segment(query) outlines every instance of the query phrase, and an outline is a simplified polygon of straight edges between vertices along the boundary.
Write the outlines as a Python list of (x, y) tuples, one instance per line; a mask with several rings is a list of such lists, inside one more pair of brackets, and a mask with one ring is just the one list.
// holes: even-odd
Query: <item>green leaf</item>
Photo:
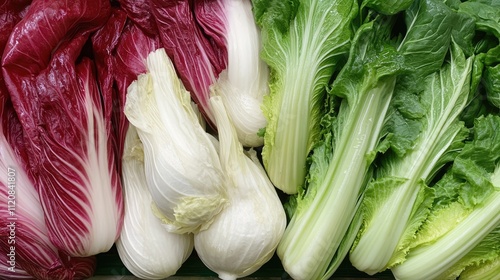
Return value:
[(459, 8), (460, 12), (468, 14), (474, 18), (476, 23), (476, 29), (481, 31), (488, 32), (492, 34), (498, 38), (500, 38), (500, 6), (494, 1), (466, 1), (461, 4)]
[(467, 142), (449, 170), (433, 188), (435, 197), (429, 216), (418, 232), (405, 261), (391, 269), (396, 278), (448, 279), (455, 279), (466, 265), (479, 261), (481, 251), (488, 247), (494, 248), (489, 234), (495, 231), (500, 223), (500, 145), (499, 137), (500, 116), (489, 115), (485, 117), (478, 117), (474, 124), (472, 139)]
[(483, 77), (483, 83), (485, 87), (486, 92), (488, 101), (495, 107), (500, 108), (500, 64), (493, 67), (486, 67)]
[(360, 6), (370, 8), (378, 12), (379, 13), (386, 15), (393, 15), (405, 10), (412, 4), (413, 0), (387, 0), (389, 1), (381, 0), (363, 0), (362, 5)]
[(357, 14), (358, 8), (356, 1), (344, 0), (327, 1), (313, 0), (290, 1), (272, 0), (255, 0), (253, 4), (256, 21), (261, 29), (263, 48), (261, 56), (270, 67), (270, 94), (264, 99), (263, 110), (267, 123), (262, 155), (264, 165), (272, 182), (280, 189), (289, 194), (296, 193), (303, 184), (306, 176), (306, 159), (319, 136), (320, 128), (319, 124), (325, 97), (325, 89), (333, 74), (340, 67), (340, 62), (347, 54), (353, 34), (352, 21)]
[(452, 11), (448, 6), (441, 1), (431, 0), (420, 0), (413, 3), (411, 7), (407, 10), (405, 20), (408, 30), (399, 48), (402, 53), (409, 58), (406, 65), (411, 72), (415, 73), (414, 77), (424, 77), (438, 70), (441, 66), (450, 45), (451, 35), (457, 20), (457, 14)]
[[(367, 189), (361, 210), (365, 212), (364, 218), (366, 222), (364, 229), (350, 255), (351, 262), (356, 268), (369, 274), (373, 274), (383, 270), (390, 266), (403, 261), (417, 230), (425, 219), (431, 205), (433, 191), (427, 190), (426, 183), (430, 182), (434, 175), (445, 163), (454, 158), (447, 153), (457, 153), (453, 150), (462, 148), (460, 144), (464, 139), (463, 123), (459, 121), (458, 117), (467, 104), (470, 86), (470, 78), (473, 58), (466, 59), (460, 48), (454, 42), (451, 48), (451, 56), (450, 61), (441, 67), (440, 71), (429, 75), (423, 80), (423, 90), (418, 97), (418, 103), (423, 113), (421, 117), (411, 121), (418, 122), (418, 136), (413, 144), (403, 155), (393, 152), (388, 152), (379, 158), (375, 176), (377, 184)], [(411, 133), (397, 127), (393, 130), (394, 136), (392, 140), (404, 138)], [(404, 137), (396, 137), (398, 133), (402, 133)]]

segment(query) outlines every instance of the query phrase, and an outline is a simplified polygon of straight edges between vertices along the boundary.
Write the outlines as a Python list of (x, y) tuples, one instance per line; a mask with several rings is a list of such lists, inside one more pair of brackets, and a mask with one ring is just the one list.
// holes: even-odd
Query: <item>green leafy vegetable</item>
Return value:
[(497, 66), (491, 67), (486, 67), (483, 77), (484, 81), (483, 81), (487, 95), (488, 100), (494, 107), (500, 108), (500, 64), (495, 65)]
[(283, 237), (277, 251), (285, 270), (295, 279), (327, 279), (343, 259), (352, 240), (346, 234), (356, 211), (358, 199), (362, 191), (369, 165), (373, 158), (370, 154), (376, 146), (387, 109), (392, 96), (397, 74), (402, 70), (403, 60), (389, 39), (391, 24), (384, 24), (382, 19), (368, 23), (360, 27), (355, 36), (347, 63), (333, 83), (329, 93), (330, 111), (322, 120), (322, 137), (312, 155), (307, 185), (307, 189), (301, 189), (296, 199), (297, 206)]
[(500, 117), (491, 115), (485, 117), (480, 117), (475, 120), (473, 139), (466, 144), (455, 160), (452, 167), (434, 187), (435, 197), (430, 214), (410, 245), (410, 250), (404, 262), (392, 268), (393, 275), (400, 279), (453, 279), (459, 275), (464, 266), (458, 262), (467, 262), (467, 256), (473, 256), (473, 250), (496, 228), (500, 225), (500, 130)]
[(476, 279), (494, 279), (500, 277), (500, 226), (497, 226), (494, 230), (489, 233), (483, 240), (460, 260), (449, 269), (449, 278), (456, 278), (460, 272), (460, 279), (471, 279), (473, 274), (475, 274)]
[(451, 49), (451, 57), (450, 62), (444, 65), (441, 70), (428, 76), (425, 80), (425, 88), (419, 96), (419, 105), (425, 112), (419, 120), (419, 133), (417, 141), (413, 143), (412, 148), (401, 157), (394, 153), (389, 152), (381, 158), (381, 162), (376, 171), (375, 180), (368, 185), (361, 208), (364, 218), (364, 223), (356, 243), (350, 255), (350, 260), (355, 267), (370, 274), (384, 270), (388, 267), (403, 260), (414, 234), (425, 219), (428, 212), (426, 208), (430, 207), (432, 192), (426, 185), (439, 168), (448, 160), (454, 158), (448, 154), (460, 148), (460, 143), (467, 135), (464, 124), (457, 119), (459, 115), (466, 105), (469, 97), (470, 79), (473, 58), (466, 59), (460, 48), (454, 44)]
[(306, 177), (306, 159), (319, 135), (319, 121), (325, 94), (325, 88), (339, 64), (339, 60), (348, 52), (352, 33), (351, 22), (356, 15), (358, 9), (356, 1), (346, 0), (323, 1), (319, 0), (294, 0), (290, 1), (272, 0), (254, 0), (253, 4), (256, 21), (261, 28), (263, 45), (262, 58), (270, 67), (270, 94), (264, 98), (263, 110), (268, 122), (265, 131), (263, 153), (262, 151), (263, 162), (271, 180), (276, 187), (290, 194), (296, 193)]
[(382, 14), (389, 15), (393, 15), (397, 13), (407, 9), (412, 4), (413, 0), (389, 0), (391, 1), (383, 0), (363, 0), (362, 5), (362, 7), (368, 7)]

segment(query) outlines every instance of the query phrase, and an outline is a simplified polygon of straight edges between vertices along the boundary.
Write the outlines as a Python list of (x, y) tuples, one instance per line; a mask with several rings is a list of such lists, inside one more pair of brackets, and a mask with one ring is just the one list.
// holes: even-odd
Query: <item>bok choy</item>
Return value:
[(388, 152), (384, 155), (375, 173), (375, 178), (368, 186), (360, 209), (363, 213), (364, 224), (350, 254), (350, 260), (355, 267), (370, 274), (381, 271), (401, 261), (406, 253), (408, 244), (421, 224), (425, 220), (429, 205), (429, 199), (425, 199), (426, 192), (430, 192), (426, 183), (430, 181), (439, 168), (448, 161), (453, 159), (453, 153), (460, 148), (460, 143), (467, 136), (464, 123), (459, 121), (458, 117), (468, 103), (473, 57), (466, 59), (462, 51), (457, 45), (452, 44), (450, 62), (445, 64), (440, 71), (429, 75), (423, 82), (425, 87), (418, 97), (418, 105), (421, 110), (420, 118), (411, 120), (418, 126), (418, 137), (410, 149), (401, 157), (394, 153)]
[(302, 186), (307, 170), (306, 158), (318, 139), (320, 130), (320, 121), (326, 88), (335, 70), (339, 68), (339, 61), (349, 50), (349, 44), (352, 37), (352, 21), (358, 10), (357, 1), (345, 0), (322, 1), (318, 0), (295, 0), (291, 1), (271, 0), (253, 0), (254, 17), (261, 30), (263, 48), (261, 55), (270, 68), (270, 93), (264, 100), (263, 108), (267, 123), (265, 130), (262, 155), (265, 168), (271, 180), (276, 187), (289, 194), (297, 193), (299, 186)]
[[(285, 270), (295, 279), (328, 279), (333, 273), (347, 253), (352, 232), (348, 230), (369, 173), (369, 166), (373, 158), (373, 152), (378, 142), (388, 107), (392, 97), (397, 75), (401, 72), (404, 61), (389, 39), (391, 24), (384, 24), (381, 19), (366, 23), (359, 28), (352, 43), (348, 61), (333, 83), (329, 93), (328, 113), (322, 119), (322, 138), (313, 151), (306, 188), (301, 190), (292, 200), (292, 217), (277, 250)], [(347, 245), (340, 245), (343, 239), (347, 240)]]
[[(469, 48), (474, 34), (474, 23), (471, 18), (462, 13), (457, 13), (442, 3), (427, 4), (416, 11), (414, 4), (407, 12), (408, 22), (418, 10), (420, 15), (414, 22), (421, 31), (428, 30), (429, 22), (442, 30), (433, 34), (438, 36), (430, 40), (420, 38), (416, 41), (405, 41), (412, 46), (438, 45), (443, 47), (451, 46), (431, 53), (421, 52), (427, 57), (436, 56), (435, 62), (443, 61), (440, 57), (448, 52), (445, 63), (437, 69), (424, 64), (417, 72), (400, 80), (393, 102), (389, 121), (391, 126), (385, 144), (391, 147), (379, 156), (373, 181), (368, 184), (360, 211), (364, 221), (350, 254), (350, 261), (356, 268), (372, 275), (404, 261), (406, 255), (417, 231), (426, 219), (433, 200), (432, 189), (429, 184), (444, 165), (452, 161), (462, 147), (467, 134), (465, 122), (461, 120), (467, 107), (478, 93), (478, 66), (479, 56), (474, 56)], [(420, 63), (424, 60), (409, 58), (416, 63)]]

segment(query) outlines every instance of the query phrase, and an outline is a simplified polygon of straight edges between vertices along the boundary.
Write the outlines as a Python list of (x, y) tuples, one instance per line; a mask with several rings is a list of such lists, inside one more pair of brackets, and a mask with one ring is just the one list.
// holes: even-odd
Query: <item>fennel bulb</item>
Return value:
[(124, 153), (122, 159), (122, 172), (125, 213), (123, 227), (119, 238), (116, 242), (116, 247), (120, 258), (129, 271), (134, 275), (142, 279), (163, 279), (175, 274), (193, 250), (193, 234), (180, 234), (168, 232), (162, 225), (161, 220), (155, 216), (151, 208), (153, 201), (146, 184), (144, 165), (144, 151), (135, 127), (129, 124), (124, 144)]
[(132, 125), (136, 126), (140, 138), (144, 146), (145, 169), (147, 184), (153, 198), (155, 211), (157, 215), (161, 217), (169, 231), (180, 233), (193, 232), (207, 228), (212, 221), (214, 216), (220, 212), (226, 203), (225, 183), (217, 152), (209, 136), (201, 126), (198, 118), (191, 105), (190, 96), (178, 78), (171, 62), (164, 49), (159, 49), (147, 55), (147, 73), (138, 76), (138, 80), (129, 85), (125, 109), (125, 114)]
[(216, 96), (209, 99), (219, 129), (220, 153), (221, 163), (228, 179), (227, 191), (229, 203), (225, 209), (215, 217), (214, 221), (209, 228), (195, 234), (194, 246), (200, 258), (207, 267), (218, 274), (221, 279), (228, 280), (246, 276), (254, 272), (270, 259), (273, 255), (286, 226), (286, 218), (284, 210), (275, 190), (258, 160), (253, 149), (246, 155), (226, 112), (221, 97)]

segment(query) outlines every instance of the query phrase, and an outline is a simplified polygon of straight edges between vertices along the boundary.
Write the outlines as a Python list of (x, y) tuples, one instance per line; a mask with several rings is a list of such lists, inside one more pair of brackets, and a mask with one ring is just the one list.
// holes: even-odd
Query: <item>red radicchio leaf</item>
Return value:
[[(26, 160), (24, 142), (18, 141), (22, 132), (21, 125), (9, 103), (4, 109), (1, 126), (5, 126), (3, 131), (13, 132), (6, 135), (0, 132), (0, 168), (5, 176), (0, 176), (0, 204), (7, 206), (0, 209), (0, 216), (2, 223), (0, 230), (0, 255), (6, 258), (0, 267), (0, 276), (9, 279), (35, 278), (44, 280), (59, 279), (84, 279), (93, 275), (96, 265), (96, 257), (78, 258), (71, 258), (59, 252), (49, 240), (47, 227), (45, 223), (43, 210), (39, 200), (38, 194), (32, 180), (27, 172), (29, 164)], [(13, 140), (12, 146), (8, 142), (7, 138)]]
[[(31, 0), (6, 0), (0, 3), (0, 59), (2, 55), (12, 30), (17, 23), (21, 20), (25, 13), (26, 9), (30, 4)], [(2, 73), (0, 72), (0, 108), (3, 108), (6, 101), (9, 97)]]
[(15, 268), (14, 271), (10, 271), (11, 266), (9, 265), (9, 261), (10, 257), (6, 254), (2, 254), (1, 256), (0, 254), (0, 279), (7, 279), (11, 280), (24, 279), (34, 279), (34, 278), (20, 267)]
[(149, 53), (153, 52), (160, 47), (160, 42), (158, 36), (150, 36), (146, 34), (133, 22), (129, 21), (126, 25), (120, 38), (120, 40), (116, 47), (114, 58), (114, 78), (117, 88), (115, 101), (119, 103), (115, 118), (117, 126), (117, 140), (118, 154), (122, 156), (126, 133), (128, 126), (128, 121), (123, 113), (126, 99), (127, 89), (130, 84), (137, 79), (138, 75), (146, 72), (146, 59)]
[(107, 127), (109, 145), (109, 149), (114, 149), (115, 158), (113, 159), (116, 163), (118, 174), (121, 174), (121, 152), (117, 137), (116, 126), (111, 124), (116, 123), (116, 111), (119, 110), (119, 105), (116, 99), (116, 87), (114, 87), (114, 77), (115, 69), (113, 53), (118, 43), (127, 18), (126, 14), (121, 10), (114, 8), (106, 24), (94, 33), (91, 38), (93, 54), (97, 70), (97, 76), (103, 100), (104, 108), (104, 116)]
[(226, 60), (220, 58), (221, 52), (215, 50), (216, 46), (206, 37), (195, 20), (189, 0), (151, 0), (152, 11), (158, 28), (162, 45), (173, 62), (182, 81), (196, 103), (201, 106), (201, 110), (213, 125), (214, 121), (208, 102), (210, 94), (209, 86), (215, 82), (218, 75), (226, 66), (221, 63)]
[(68, 1), (34, 0), (26, 15), (15, 27), (5, 49), (2, 61), (2, 68), (8, 90), (23, 129), (31, 169), (44, 213), (50, 239), (54, 246), (69, 256), (78, 257), (88, 256), (109, 250), (119, 235), (123, 217), (123, 205), (120, 182), (116, 169), (113, 151), (109, 146), (104, 108), (109, 105), (104, 105), (95, 78), (92, 62), (79, 56), (90, 34), (104, 24), (110, 15), (110, 2), (103, 0), (78, 0)]
[(224, 8), (224, 1), (218, 0), (198, 0), (193, 3), (194, 14), (196, 21), (204, 32), (216, 46), (213, 50), (217, 53), (216, 57), (220, 59), (219, 65), (224, 68), (218, 70), (219, 73), (227, 67), (227, 58), (228, 60), (226, 33), (227, 35), (226, 18)]
[(118, 0), (122, 9), (125, 10), (129, 18), (146, 34), (150, 36), (154, 36), (158, 34), (158, 30), (155, 21), (151, 12), (150, 0)]

